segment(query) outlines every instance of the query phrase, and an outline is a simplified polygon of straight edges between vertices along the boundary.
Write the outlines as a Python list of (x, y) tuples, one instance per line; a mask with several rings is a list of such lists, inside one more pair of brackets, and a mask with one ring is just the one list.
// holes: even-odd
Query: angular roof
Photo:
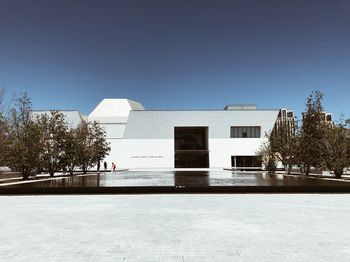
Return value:
[[(69, 129), (70, 128), (75, 128), (80, 124), (85, 121), (86, 121), (86, 116), (83, 115), (80, 111), (74, 110), (57, 110), (64, 115), (66, 121), (67, 121)], [(46, 113), (46, 114), (50, 115), (51, 110), (33, 110), (32, 112), (32, 116), (35, 117)]]
[(103, 99), (96, 108), (92, 111), (88, 117), (89, 121), (93, 121), (95, 120), (101, 123), (126, 123), (131, 110), (144, 110), (144, 107), (138, 102), (132, 100), (126, 99)]

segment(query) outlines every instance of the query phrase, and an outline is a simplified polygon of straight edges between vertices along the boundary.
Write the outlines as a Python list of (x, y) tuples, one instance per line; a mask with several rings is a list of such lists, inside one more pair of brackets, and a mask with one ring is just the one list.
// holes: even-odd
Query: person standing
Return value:
[(112, 162), (112, 171), (115, 172), (116, 166), (114, 162)]
[(107, 163), (108, 162), (104, 161), (104, 170), (107, 171)]

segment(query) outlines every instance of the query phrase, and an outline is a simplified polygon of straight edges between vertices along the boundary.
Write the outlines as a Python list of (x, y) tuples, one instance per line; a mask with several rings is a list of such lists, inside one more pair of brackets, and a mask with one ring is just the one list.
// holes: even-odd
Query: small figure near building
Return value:
[(108, 162), (104, 161), (104, 170), (107, 171), (107, 163)]
[(116, 166), (116, 165), (113, 161), (112, 163), (112, 171), (115, 172)]

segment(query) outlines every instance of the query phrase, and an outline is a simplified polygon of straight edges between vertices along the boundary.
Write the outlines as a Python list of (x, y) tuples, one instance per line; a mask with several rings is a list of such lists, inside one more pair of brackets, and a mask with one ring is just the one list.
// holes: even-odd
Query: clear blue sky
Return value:
[(305, 99), (312, 90), (318, 89), (326, 93), (324, 107), (338, 117), (341, 112), (350, 118), (350, 0), (274, 0), (211, 1), (201, 0), (158, 0), (124, 0), (80, 0), (0, 0), (0, 85), (4, 85), (9, 95), (27, 90), (32, 99), (35, 109), (77, 109), (87, 114), (104, 98), (129, 98), (139, 101), (148, 109), (219, 109), (230, 103), (256, 103), (261, 108), (275, 108), (288, 107), (299, 113), (304, 109)]

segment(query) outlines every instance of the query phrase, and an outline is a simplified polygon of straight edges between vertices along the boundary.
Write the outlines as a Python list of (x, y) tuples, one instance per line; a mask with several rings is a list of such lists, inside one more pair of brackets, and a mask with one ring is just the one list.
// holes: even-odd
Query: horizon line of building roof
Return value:
[[(166, 112), (171, 111), (175, 111), (173, 112), (179, 111), (183, 112), (188, 111), (202, 111), (200, 112), (207, 111), (253, 111), (255, 110), (260, 111), (273, 110), (273, 111), (277, 110), (281, 110), (281, 108), (272, 108), (262, 109), (257, 107), (257, 104), (241, 104), (243, 103), (235, 104), (228, 104), (222, 109), (164, 109), (145, 109), (141, 103), (134, 100), (129, 99), (125, 98), (106, 98), (101, 100), (92, 111), (87, 114), (88, 115), (94, 115), (94, 113), (100, 114), (103, 112), (94, 112), (101, 106), (106, 109), (106, 105), (110, 110), (119, 104), (120, 107), (121, 103), (125, 103), (129, 105), (129, 111), (157, 111), (161, 112), (162, 111)], [(51, 109), (47, 110), (41, 109), (31, 110), (34, 112), (44, 112), (56, 110), (63, 112), (78, 112), (84, 116), (86, 115), (80, 111), (81, 110), (69, 109)], [(287, 109), (289, 111), (293, 111), (288, 109)], [(104, 111), (106, 110), (101, 110)]]
[(236, 103), (228, 104), (222, 109), (197, 109), (199, 108), (193, 109), (145, 109), (141, 103), (135, 100), (130, 99), (126, 98), (105, 98), (99, 103), (95, 109), (100, 105), (106, 103), (111, 104), (109, 103), (118, 102), (126, 102), (130, 104), (130, 102), (134, 104), (139, 105), (139, 108), (133, 108), (133, 106), (131, 106), (131, 111), (212, 111), (231, 110), (281, 110), (279, 109), (261, 109), (257, 108), (257, 104), (247, 103)]

